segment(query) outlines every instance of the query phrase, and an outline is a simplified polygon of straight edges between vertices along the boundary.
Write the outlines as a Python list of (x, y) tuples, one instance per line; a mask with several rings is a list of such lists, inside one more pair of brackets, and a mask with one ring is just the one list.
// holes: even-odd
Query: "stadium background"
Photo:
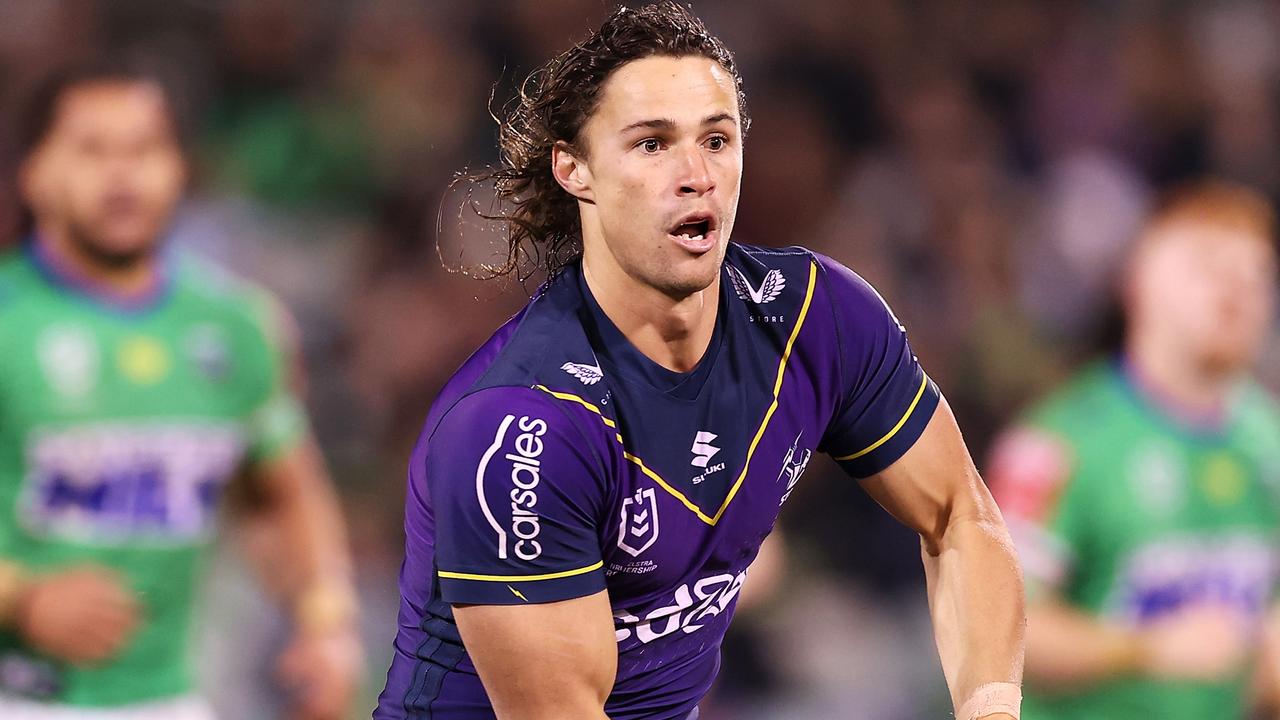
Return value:
[[(953, 403), (979, 465), (997, 429), (1113, 335), (1111, 279), (1153, 192), (1211, 172), (1280, 196), (1280, 2), (1092, 2), (829, 0), (699, 1), (693, 7), (738, 54), (753, 116), (735, 241), (772, 245), (805, 244), (851, 265), (880, 288), (909, 329), (918, 355)], [(600, 0), (117, 0), (0, 0), (0, 237), (16, 239), (12, 127), (24, 88), (51, 65), (100, 48), (126, 47), (158, 57), (179, 82), (195, 161), (195, 182), (171, 238), (270, 286), (298, 317), (307, 367), (307, 404), (341, 490), (355, 546), (369, 655), (369, 686), (357, 717), (367, 717), (387, 664), (394, 620), (405, 458), (433, 395), (461, 360), (523, 301), (519, 284), (482, 283), (443, 269), (435, 248), (437, 216), (453, 202), (445, 187), (456, 170), (493, 161), (495, 129), (486, 109), (492, 89), (499, 107), (522, 76), (602, 20), (611, 6)], [(726, 647), (725, 673), (705, 715), (708, 720), (942, 717), (947, 703), (927, 621), (916, 542), (828, 464), (813, 463), (783, 516), (787, 556), (773, 589), (741, 612)], [(228, 719), (271, 716), (270, 661), (285, 628), (233, 555), (223, 552), (207, 587), (206, 685)], [(480, 231), (445, 240), (446, 255), (491, 237)], [(1261, 372), (1272, 388), (1280, 376), (1280, 354), (1271, 350)]]

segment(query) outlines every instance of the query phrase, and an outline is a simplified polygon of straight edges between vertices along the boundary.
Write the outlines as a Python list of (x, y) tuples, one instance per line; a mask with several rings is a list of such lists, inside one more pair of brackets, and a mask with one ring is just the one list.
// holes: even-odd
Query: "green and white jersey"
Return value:
[[(1113, 622), (1137, 627), (1194, 602), (1226, 603), (1260, 624), (1277, 583), (1277, 537), (1280, 526), (1276, 487), (1280, 474), (1280, 414), (1267, 393), (1250, 382), (1236, 389), (1219, 430), (1196, 430), (1171, 418), (1131, 381), (1128, 371), (1116, 362), (1091, 366), (999, 442), (987, 474), (1019, 548), (1031, 597), (1050, 590), (1070, 605)], [(1024, 720), (1128, 720), (1141, 717), (1168, 720), (1245, 717), (1247, 672), (1223, 682), (1179, 683), (1132, 677), (1111, 680), (1079, 693), (1042, 693), (1029, 683), (1023, 713)]]
[(130, 306), (112, 301), (70, 278), (34, 245), (0, 258), (0, 556), (40, 571), (92, 562), (121, 572), (141, 600), (142, 623), (118, 657), (94, 667), (70, 667), (39, 655), (14, 636), (0, 634), (0, 694), (25, 695), (73, 705), (112, 706), (191, 692), (193, 680), (188, 657), (193, 598), (203, 558), (215, 528), (220, 492), (245, 464), (267, 459), (295, 444), (305, 431), (302, 411), (282, 384), (281, 355), (275, 331), (281, 316), (266, 295), (208, 265), (189, 258), (169, 257), (163, 282), (152, 298)]

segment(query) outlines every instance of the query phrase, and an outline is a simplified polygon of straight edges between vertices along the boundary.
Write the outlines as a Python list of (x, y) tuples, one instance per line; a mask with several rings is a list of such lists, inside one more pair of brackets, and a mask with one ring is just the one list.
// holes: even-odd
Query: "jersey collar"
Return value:
[(580, 259), (570, 270), (574, 275), (572, 280), (582, 298), (582, 320), (589, 339), (599, 359), (624, 377), (642, 382), (650, 387), (684, 400), (696, 399), (710, 374), (722, 345), (726, 315), (725, 283), (721, 282), (718, 311), (712, 337), (703, 356), (694, 368), (683, 373), (670, 370), (655, 362), (638, 350), (610, 320), (591, 293), (581, 269)]
[(140, 293), (132, 294), (122, 294), (76, 271), (54, 254), (38, 236), (31, 236), (23, 242), (22, 249), (28, 260), (44, 280), (56, 289), (68, 292), (106, 310), (132, 315), (145, 313), (162, 306), (171, 294), (173, 269), (168, 254), (163, 254), (158, 262), (156, 278), (151, 287)]

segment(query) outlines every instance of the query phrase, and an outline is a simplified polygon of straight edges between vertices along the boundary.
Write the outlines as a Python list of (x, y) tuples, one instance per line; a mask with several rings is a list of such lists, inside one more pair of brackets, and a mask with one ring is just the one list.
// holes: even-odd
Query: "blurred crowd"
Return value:
[[(1280, 4), (1267, 2), (944, 0), (700, 0), (692, 6), (736, 53), (746, 81), (752, 123), (735, 241), (768, 245), (804, 244), (850, 265), (877, 286), (906, 325), (919, 358), (950, 399), (980, 466), (992, 434), (1075, 365), (1115, 339), (1113, 276), (1151, 197), (1173, 183), (1209, 174), (1240, 180), (1280, 199)], [(0, 237), (16, 242), (21, 215), (14, 199), (13, 128), (25, 89), (48, 67), (108, 47), (159, 59), (178, 83), (195, 170), (191, 195), (174, 227), (172, 242), (214, 258), (276, 291), (298, 318), (307, 366), (307, 400), (348, 509), (367, 614), (371, 694), (391, 655), (406, 457), (435, 393), (466, 355), (527, 298), (531, 286), (511, 280), (480, 282), (466, 272), (497, 249), (497, 231), (459, 209), (473, 189), (449, 185), (456, 172), (496, 160), (494, 120), (525, 74), (600, 23), (612, 4), (597, 0), (0, 0)], [(782, 519), (786, 537), (782, 589), (744, 611), (726, 649), (726, 673), (707, 718), (916, 718), (947, 703), (927, 624), (916, 541), (828, 466), (814, 464)], [(254, 616), (230, 569), (210, 586), (215, 623), (272, 623), (267, 609)], [(1280, 362), (1267, 362), (1263, 378), (1280, 378)], [(246, 652), (222, 637), (229, 658)]]

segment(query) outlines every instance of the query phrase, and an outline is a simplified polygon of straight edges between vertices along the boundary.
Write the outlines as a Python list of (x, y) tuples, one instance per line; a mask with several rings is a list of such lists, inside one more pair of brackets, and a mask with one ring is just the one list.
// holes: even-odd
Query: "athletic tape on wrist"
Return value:
[(999, 713), (1005, 713), (1019, 719), (1022, 694), (1019, 684), (1004, 682), (994, 682), (983, 685), (976, 689), (956, 714), (957, 720), (977, 720), (983, 717)]

